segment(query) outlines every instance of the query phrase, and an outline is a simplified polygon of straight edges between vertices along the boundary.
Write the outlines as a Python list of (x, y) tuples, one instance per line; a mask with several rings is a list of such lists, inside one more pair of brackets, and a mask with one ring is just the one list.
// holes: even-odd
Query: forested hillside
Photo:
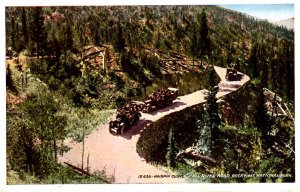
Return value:
[[(117, 107), (123, 105), (133, 99), (145, 99), (148, 94), (158, 88), (166, 86), (178, 87), (182, 95), (216, 85), (217, 78), (211, 84), (211, 66), (232, 67), (250, 76), (251, 84), (256, 88), (246, 93), (253, 97), (265, 88), (269, 89), (286, 102), (293, 113), (295, 88), (294, 79), (294, 31), (236, 12), (216, 6), (107, 6), (91, 7), (6, 7), (5, 12), (6, 35), (7, 141), (7, 165), (9, 174), (16, 172), (20, 175), (35, 175), (39, 180), (34, 182), (49, 182), (49, 176), (52, 182), (71, 182), (63, 176), (54, 174), (57, 169), (57, 156), (68, 149), (62, 144), (65, 139), (70, 138), (80, 141), (101, 123), (105, 123)], [(260, 126), (271, 127), (284, 124), (285, 121), (269, 124), (252, 120), (242, 121), (243, 127), (252, 126), (259, 131), (247, 133), (241, 128), (242, 140), (250, 134), (252, 139), (261, 138), (255, 134), (271, 134), (271, 130), (266, 133), (259, 133)], [(83, 182), (94, 182), (100, 177), (102, 182), (113, 182), (101, 172)], [(289, 132), (286, 136), (287, 142), (293, 142), (294, 124), (289, 121)], [(265, 115), (267, 110), (254, 108), (248, 112), (262, 111)], [(278, 170), (292, 172), (294, 168), (286, 169), (279, 166)], [(220, 113), (222, 122), (228, 122), (225, 115)], [(224, 130), (230, 129), (233, 133), (236, 128), (225, 126)], [(285, 150), (280, 158), (286, 157), (287, 153)], [(272, 147), (272, 142), (266, 142), (268, 147)], [(289, 156), (289, 163), (293, 162), (293, 157)], [(236, 121), (231, 126), (237, 126)], [(254, 107), (260, 106), (255, 102)], [(232, 102), (229, 97), (227, 102)]]

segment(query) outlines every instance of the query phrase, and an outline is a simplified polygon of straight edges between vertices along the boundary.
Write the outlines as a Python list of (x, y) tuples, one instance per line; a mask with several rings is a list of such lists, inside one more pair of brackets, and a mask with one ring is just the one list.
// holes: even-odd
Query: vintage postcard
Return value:
[(250, 4), (237, 4), (135, 5), (65, 5), (5, 6), (6, 132), (6, 163), (5, 186), (55, 184), (61, 186), (72, 184), (189, 184), (267, 183), (295, 184), (295, 46), (294, 3)]

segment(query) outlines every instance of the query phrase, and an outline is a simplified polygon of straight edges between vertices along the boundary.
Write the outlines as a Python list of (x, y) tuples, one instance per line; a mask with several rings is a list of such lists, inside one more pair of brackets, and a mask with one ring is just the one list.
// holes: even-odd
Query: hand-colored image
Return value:
[(294, 22), (294, 4), (258, 5), (244, 5), (152, 6), (103, 6), (5, 7), (6, 51), (6, 160), (7, 174), (6, 181), (8, 185), (25, 184), (51, 184), (160, 183), (280, 183), (295, 182), (295, 137)]

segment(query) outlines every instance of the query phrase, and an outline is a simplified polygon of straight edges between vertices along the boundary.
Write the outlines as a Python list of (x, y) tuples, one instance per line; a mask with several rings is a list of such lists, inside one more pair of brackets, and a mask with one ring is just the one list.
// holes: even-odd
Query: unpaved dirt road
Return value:
[[(107, 175), (113, 175), (115, 178), (115, 183), (187, 183), (183, 178), (173, 178), (172, 179), (172, 174), (168, 174), (161, 170), (145, 162), (136, 152), (136, 146), (140, 133), (146, 126), (146, 125), (155, 121), (166, 115), (183, 109), (190, 106), (205, 102), (203, 93), (203, 89), (184, 96), (177, 98), (172, 105), (149, 114), (142, 113), (142, 115), (139, 122), (128, 130), (123, 136), (114, 136), (109, 133), (108, 125), (103, 125), (86, 137), (85, 144), (84, 167), (86, 167), (87, 161), (87, 157), (89, 154), (89, 166), (91, 170), (101, 170), (105, 168)], [(214, 67), (221, 80), (219, 84), (219, 91), (216, 96), (219, 98), (237, 89), (250, 79), (247, 75), (240, 74), (242, 80), (227, 82), (225, 78), (226, 72), (226, 68)], [(68, 145), (72, 149), (59, 158), (61, 162), (68, 162), (74, 165), (80, 166), (82, 157), (82, 143), (69, 142)], [(159, 178), (153, 177), (156, 175), (171, 175), (170, 177)], [(140, 175), (150, 175), (152, 178), (139, 178)]]

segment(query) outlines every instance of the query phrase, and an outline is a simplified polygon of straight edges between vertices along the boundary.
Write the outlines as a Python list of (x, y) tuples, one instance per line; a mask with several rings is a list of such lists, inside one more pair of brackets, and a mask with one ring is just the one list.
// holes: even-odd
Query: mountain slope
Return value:
[(294, 29), (294, 18), (288, 18), (290, 19), (286, 19), (278, 21), (274, 21), (273, 23), (279, 26), (282, 26), (287, 28), (288, 29)]

